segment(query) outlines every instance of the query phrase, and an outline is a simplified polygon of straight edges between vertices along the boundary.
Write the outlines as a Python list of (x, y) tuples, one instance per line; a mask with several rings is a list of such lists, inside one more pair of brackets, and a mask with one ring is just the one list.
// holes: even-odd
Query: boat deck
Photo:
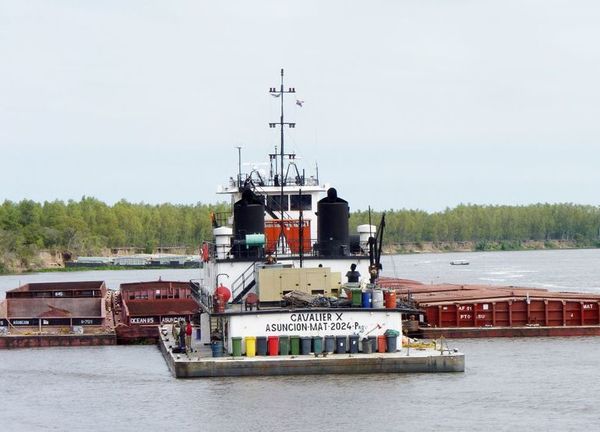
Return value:
[(173, 376), (177, 378), (243, 376), (292, 375), (396, 373), (421, 373), (464, 372), (465, 367), (464, 354), (453, 351), (440, 351), (429, 348), (425, 349), (403, 349), (395, 353), (349, 354), (329, 354), (325, 356), (305, 355), (238, 357), (229, 356), (223, 357), (213, 357), (210, 348), (199, 344), (197, 340), (192, 341), (193, 352), (188, 354), (173, 353), (171, 349), (174, 344), (170, 326), (163, 326), (167, 331), (167, 335), (160, 334), (159, 347)]

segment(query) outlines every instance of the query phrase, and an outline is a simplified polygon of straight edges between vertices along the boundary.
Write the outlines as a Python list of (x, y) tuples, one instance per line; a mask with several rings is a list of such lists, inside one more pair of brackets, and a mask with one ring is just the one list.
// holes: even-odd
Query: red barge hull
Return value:
[(188, 282), (158, 280), (158, 281), (127, 283), (121, 284), (119, 294), (114, 298), (115, 308), (116, 336), (118, 344), (156, 344), (159, 338), (159, 325), (164, 324), (171, 324), (176, 321), (193, 319), (198, 312), (199, 308), (196, 302), (191, 298), (191, 290)]
[(511, 337), (563, 337), (586, 336), (600, 336), (600, 326), (549, 327), (540, 326), (538, 327), (505, 327), (461, 328), (450, 328), (420, 327), (418, 333), (420, 337), (428, 339), (436, 339), (443, 337), (452, 339), (461, 338), (488, 338)]
[(600, 295), (587, 293), (571, 292), (554, 292), (543, 289), (506, 286), (464, 285), (446, 284), (426, 285), (416, 281), (400, 279), (382, 278), (379, 282), (381, 286), (396, 291), (398, 297), (406, 301), (413, 302), (422, 312), (419, 322), (418, 330), (413, 326), (413, 334), (428, 338), (436, 338), (442, 336), (452, 338), (574, 336), (600, 336)]

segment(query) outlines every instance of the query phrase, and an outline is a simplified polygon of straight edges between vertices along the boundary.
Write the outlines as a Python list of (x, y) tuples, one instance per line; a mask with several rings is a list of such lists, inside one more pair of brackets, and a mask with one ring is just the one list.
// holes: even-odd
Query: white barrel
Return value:
[(380, 289), (373, 289), (372, 302), (372, 308), (379, 309), (383, 309), (384, 307), (384, 294), (382, 290)]
[(370, 236), (375, 237), (377, 229), (377, 227), (373, 225), (365, 224), (357, 226), (357, 232), (359, 235), (361, 245), (367, 243)]
[(229, 253), (231, 248), (231, 238), (233, 234), (232, 228), (223, 226), (223, 227), (214, 228), (213, 233), (215, 239), (216, 253), (218, 259), (225, 259)]

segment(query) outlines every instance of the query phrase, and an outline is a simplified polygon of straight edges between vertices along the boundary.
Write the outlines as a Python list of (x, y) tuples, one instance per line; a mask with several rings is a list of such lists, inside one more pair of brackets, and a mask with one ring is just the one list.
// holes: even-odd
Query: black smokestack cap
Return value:
[(333, 202), (337, 201), (338, 196), (337, 195), (337, 190), (334, 188), (329, 188), (327, 192), (327, 197), (329, 201)]

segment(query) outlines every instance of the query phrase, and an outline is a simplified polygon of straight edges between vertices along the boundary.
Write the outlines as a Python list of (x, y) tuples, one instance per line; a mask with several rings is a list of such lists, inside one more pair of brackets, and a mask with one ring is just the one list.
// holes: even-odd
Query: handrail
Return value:
[(201, 308), (208, 312), (208, 311), (212, 310), (213, 306), (212, 301), (212, 297), (206, 288), (201, 286), (197, 279), (190, 279), (189, 283), (192, 296), (194, 298)]
[[(250, 282), (254, 280), (255, 264), (256, 266), (257, 261), (254, 261), (232, 282), (231, 287), (232, 294), (232, 298), (235, 298), (239, 292), (243, 291), (246, 287), (246, 279), (248, 278)], [(247, 273), (252, 273), (252, 278), (251, 275)]]

